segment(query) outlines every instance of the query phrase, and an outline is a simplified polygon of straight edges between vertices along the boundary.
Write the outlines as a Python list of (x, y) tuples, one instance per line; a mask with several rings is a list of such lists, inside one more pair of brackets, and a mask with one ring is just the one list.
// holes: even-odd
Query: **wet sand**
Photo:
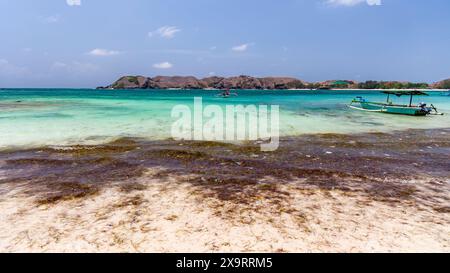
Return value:
[(11, 252), (237, 252), (427, 252), (450, 251), (450, 129), (442, 130), (412, 130), (387, 134), (334, 135), (310, 135), (282, 139), (280, 149), (272, 153), (261, 153), (257, 143), (230, 144), (209, 142), (147, 141), (140, 139), (121, 139), (105, 145), (89, 146), (55, 147), (0, 152), (0, 252)]

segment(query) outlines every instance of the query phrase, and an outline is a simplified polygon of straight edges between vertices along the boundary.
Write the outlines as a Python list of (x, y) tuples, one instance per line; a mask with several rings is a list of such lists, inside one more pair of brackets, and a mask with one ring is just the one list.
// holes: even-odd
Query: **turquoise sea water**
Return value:
[[(450, 96), (442, 96), (438, 93), (430, 93), (429, 97), (416, 98), (416, 102), (423, 101), (434, 104), (445, 116), (414, 117), (390, 115), (357, 111), (348, 108), (347, 104), (356, 96), (361, 96), (374, 101), (385, 101), (385, 95), (375, 91), (238, 91), (239, 96), (227, 99), (216, 98), (217, 91), (181, 90), (174, 91), (162, 90), (128, 90), (114, 91), (110, 90), (48, 89), (2, 89), (0, 93), (0, 149), (30, 147), (51, 145), (97, 144), (123, 137), (141, 137), (151, 139), (163, 139), (171, 137), (171, 126), (175, 119), (171, 118), (171, 110), (176, 105), (183, 104), (192, 105), (194, 97), (202, 97), (204, 105), (215, 104), (222, 106), (229, 104), (255, 105), (266, 104), (280, 105), (280, 126), (282, 136), (318, 133), (340, 133), (383, 132), (413, 128), (450, 128)], [(409, 98), (395, 99), (406, 104)]]

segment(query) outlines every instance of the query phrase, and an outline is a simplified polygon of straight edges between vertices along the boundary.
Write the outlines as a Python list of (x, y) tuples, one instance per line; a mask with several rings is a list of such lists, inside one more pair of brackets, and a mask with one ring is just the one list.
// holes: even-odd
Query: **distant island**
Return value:
[(242, 89), (265, 90), (311, 89), (450, 89), (450, 79), (431, 84), (427, 83), (418, 83), (395, 81), (371, 81), (359, 82), (351, 80), (333, 80), (312, 83), (289, 77), (264, 77), (260, 78), (242, 75), (234, 77), (222, 77), (214, 76), (201, 79), (191, 76), (158, 76), (154, 77), (134, 76), (126, 76), (122, 77), (112, 84), (105, 87), (99, 87), (96, 89)]

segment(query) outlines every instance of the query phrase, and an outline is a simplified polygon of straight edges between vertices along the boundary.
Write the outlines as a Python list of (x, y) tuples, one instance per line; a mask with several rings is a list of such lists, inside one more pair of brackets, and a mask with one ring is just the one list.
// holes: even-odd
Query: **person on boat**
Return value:
[(432, 104), (431, 107), (427, 107), (427, 104), (423, 102), (422, 102), (420, 103), (419, 104), (420, 109), (421, 107), (421, 111), (428, 113), (428, 114), (432, 112), (433, 108), (437, 113), (437, 109), (435, 109), (435, 108)]
[(230, 90), (228, 87), (222, 94), (223, 97), (229, 97), (231, 95)]

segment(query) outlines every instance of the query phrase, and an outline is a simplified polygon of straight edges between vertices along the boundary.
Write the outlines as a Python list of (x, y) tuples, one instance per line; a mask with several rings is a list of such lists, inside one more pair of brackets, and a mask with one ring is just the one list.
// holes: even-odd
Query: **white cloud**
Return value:
[(152, 37), (156, 34), (163, 38), (170, 39), (175, 37), (175, 34), (181, 31), (182, 30), (175, 26), (164, 26), (153, 32), (149, 32), (147, 36)]
[(41, 17), (44, 22), (50, 24), (59, 22), (61, 17), (60, 15), (50, 15), (52, 16), (45, 17)]
[(94, 56), (111, 56), (120, 54), (120, 52), (119, 51), (111, 50), (97, 48), (92, 50), (87, 54)]
[(371, 6), (375, 5), (380, 6), (378, 5), (382, 5), (382, 0), (367, 0), (367, 4)]
[(71, 69), (76, 72), (81, 73), (88, 73), (93, 72), (98, 70), (99, 68), (97, 65), (89, 63), (85, 63), (76, 61), (74, 61), (70, 66)]
[(366, 2), (368, 5), (372, 6), (376, 5), (378, 6), (382, 4), (382, 0), (327, 0), (327, 3), (331, 5), (340, 6), (353, 6)]
[(54, 69), (59, 69), (66, 68), (69, 66), (65, 63), (64, 63), (57, 61), (58, 62), (54, 62), (52, 65), (53, 70)]
[(81, 6), (82, 2), (81, 4), (81, 0), (66, 0), (67, 5), (72, 6)]
[(52, 64), (51, 69), (55, 71), (60, 71), (72, 74), (81, 74), (92, 73), (98, 71), (99, 67), (93, 64), (89, 63), (84, 63), (76, 61), (68, 63), (60, 62), (61, 61), (57, 61)]
[(20, 76), (26, 74), (29, 70), (25, 67), (17, 66), (13, 64), (11, 64), (8, 60), (4, 59), (0, 59), (0, 76), (9, 76), (7, 77), (16, 76)]
[(247, 44), (249, 43), (245, 44), (244, 44), (232, 47), (232, 50), (238, 52), (243, 52), (247, 50), (251, 44)]
[(169, 62), (161, 62), (163, 63), (158, 63), (153, 65), (154, 68), (161, 69), (169, 69), (173, 67), (173, 65)]

